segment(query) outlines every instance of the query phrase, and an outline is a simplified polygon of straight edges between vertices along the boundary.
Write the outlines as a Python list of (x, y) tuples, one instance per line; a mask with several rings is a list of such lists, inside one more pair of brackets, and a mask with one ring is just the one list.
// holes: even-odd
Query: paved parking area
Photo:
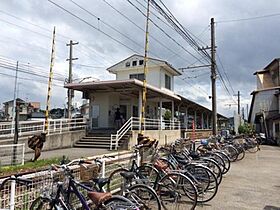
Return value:
[(220, 186), (218, 193), (214, 199), (205, 205), (196, 207), (196, 209), (232, 210), (280, 210), (280, 147), (265, 146), (261, 146), (261, 151), (254, 154), (250, 153), (246, 153), (246, 157), (242, 160), (231, 165), (231, 169), (224, 178)]
[[(236, 163), (232, 163), (231, 168), (227, 175), (223, 179), (216, 196), (213, 200), (202, 206), (197, 206), (197, 210), (267, 210), (280, 210), (280, 147), (265, 146), (261, 146), (261, 151), (253, 154), (251, 153), (246, 153), (246, 157), (242, 160)], [(67, 149), (63, 149), (43, 152), (41, 158), (60, 157), (64, 155), (68, 156), (71, 159), (109, 153), (109, 151), (104, 149), (93, 149), (87, 148), (83, 149), (79, 148), (69, 148)], [(30, 159), (34, 154), (28, 154), (25, 159)]]

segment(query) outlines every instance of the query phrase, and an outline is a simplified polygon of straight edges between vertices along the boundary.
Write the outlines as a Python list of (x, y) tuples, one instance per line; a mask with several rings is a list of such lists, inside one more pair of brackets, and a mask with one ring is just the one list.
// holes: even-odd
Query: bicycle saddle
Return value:
[(196, 160), (199, 159), (200, 159), (200, 155), (197, 151), (193, 151), (190, 153), (190, 157), (191, 157)]
[(120, 175), (126, 179), (129, 180), (133, 179), (136, 174), (135, 172), (121, 172)]
[(103, 202), (111, 198), (112, 196), (112, 194), (110, 193), (93, 192), (92, 192), (88, 192), (88, 197), (93, 201), (95, 205), (98, 205)]
[(95, 183), (101, 188), (106, 185), (109, 181), (109, 179), (107, 178), (94, 178), (93, 181)]
[(162, 161), (160, 160), (156, 160), (154, 164), (154, 167), (158, 169), (159, 170), (166, 170), (168, 167), (168, 165)]
[(179, 159), (175, 159), (177, 160), (179, 164), (184, 165), (188, 165), (189, 163), (189, 161), (187, 160)]

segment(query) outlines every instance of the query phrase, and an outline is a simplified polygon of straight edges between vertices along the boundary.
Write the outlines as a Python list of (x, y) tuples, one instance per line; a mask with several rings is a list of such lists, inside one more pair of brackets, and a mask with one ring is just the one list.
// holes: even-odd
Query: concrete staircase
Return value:
[[(117, 132), (115, 130), (111, 130), (105, 129), (107, 130), (95, 130), (88, 133), (87, 135), (76, 142), (75, 141), (74, 147), (85, 148), (89, 148), (106, 149), (110, 149), (111, 138), (111, 134), (113, 134)], [(130, 131), (126, 133), (119, 142), (119, 149), (127, 149), (128, 147), (128, 145), (129, 139), (131, 135)], [(111, 148), (114, 149), (116, 148)]]

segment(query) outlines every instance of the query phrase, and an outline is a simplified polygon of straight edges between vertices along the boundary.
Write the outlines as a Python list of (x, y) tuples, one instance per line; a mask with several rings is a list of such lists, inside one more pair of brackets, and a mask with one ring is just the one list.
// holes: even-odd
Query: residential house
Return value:
[[(23, 100), (19, 98), (18, 98), (15, 100), (21, 104), (21, 107), (19, 111), (19, 120), (27, 120), (28, 118), (28, 109), (29, 103), (28, 103)], [(6, 120), (10, 121), (11, 120), (13, 119), (14, 104), (14, 100), (9, 100), (11, 101), (4, 102), (4, 111)]]
[[(26, 120), (30, 118), (31, 113), (35, 112), (39, 112), (40, 108), (40, 102), (27, 102), (19, 98), (17, 98), (16, 101), (20, 103), (19, 116), (19, 120), (22, 121)], [(9, 100), (11, 101), (4, 102), (4, 114), (5, 118), (7, 121), (11, 121), (13, 117), (13, 114), (14, 100)]]
[(251, 93), (252, 97), (252, 100), (250, 109), (248, 122), (254, 125), (257, 133), (265, 133), (267, 137), (276, 140), (280, 145), (280, 126), (279, 128), (280, 120), (280, 96), (279, 98), (280, 92), (280, 75), (279, 66), (280, 58), (276, 58), (263, 69), (254, 73), (255, 77), (256, 75), (257, 89)]

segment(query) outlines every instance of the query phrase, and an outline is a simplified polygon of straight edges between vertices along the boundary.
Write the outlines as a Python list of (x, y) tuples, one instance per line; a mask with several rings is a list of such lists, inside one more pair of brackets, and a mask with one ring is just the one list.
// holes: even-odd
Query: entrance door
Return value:
[(132, 111), (133, 117), (138, 117), (138, 106), (133, 106), (133, 113)]
[(126, 122), (127, 119), (127, 105), (120, 105), (120, 112)]
[(99, 109), (99, 105), (92, 105), (92, 111), (91, 124), (92, 128), (96, 128), (99, 127), (99, 122), (98, 124), (100, 111)]

